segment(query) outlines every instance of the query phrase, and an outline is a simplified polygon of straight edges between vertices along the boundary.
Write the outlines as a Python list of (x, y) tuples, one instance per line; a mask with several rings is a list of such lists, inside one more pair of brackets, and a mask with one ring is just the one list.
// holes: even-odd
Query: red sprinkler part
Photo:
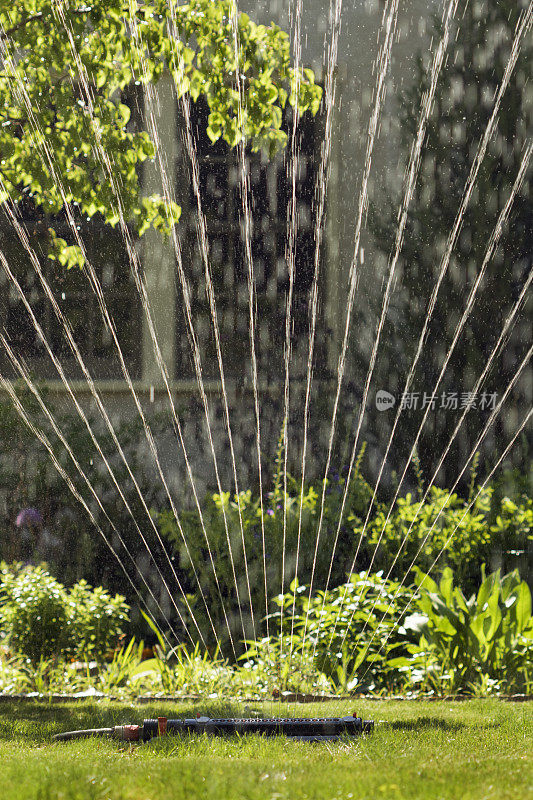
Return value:
[(141, 736), (141, 726), (137, 725), (127, 725), (123, 726), (124, 734), (124, 739), (127, 741), (138, 741)]
[(167, 718), (165, 717), (158, 717), (158, 735), (161, 736), (165, 736), (167, 733)]

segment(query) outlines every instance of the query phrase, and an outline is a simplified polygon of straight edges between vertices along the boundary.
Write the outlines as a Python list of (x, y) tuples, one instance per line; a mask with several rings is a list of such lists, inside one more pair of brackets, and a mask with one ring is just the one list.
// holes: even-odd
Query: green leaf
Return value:
[(209, 125), (206, 130), (207, 134), (213, 143), (219, 139), (221, 135), (221, 126), (215, 126)]
[(141, 609), (140, 610), (141, 614), (150, 628), (156, 636), (159, 644), (163, 652), (166, 652), (166, 644), (161, 632), (160, 631), (153, 620)]
[(529, 588), (525, 581), (522, 581), (519, 586), (517, 591), (518, 599), (516, 606), (516, 620), (518, 631), (520, 634), (525, 630), (531, 621), (532, 611), (531, 593)]

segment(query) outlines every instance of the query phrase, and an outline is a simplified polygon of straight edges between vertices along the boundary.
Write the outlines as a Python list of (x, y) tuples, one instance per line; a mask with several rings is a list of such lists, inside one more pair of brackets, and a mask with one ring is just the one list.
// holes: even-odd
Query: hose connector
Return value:
[(112, 738), (131, 742), (141, 740), (142, 726), (135, 724), (126, 725), (116, 726), (113, 729)]

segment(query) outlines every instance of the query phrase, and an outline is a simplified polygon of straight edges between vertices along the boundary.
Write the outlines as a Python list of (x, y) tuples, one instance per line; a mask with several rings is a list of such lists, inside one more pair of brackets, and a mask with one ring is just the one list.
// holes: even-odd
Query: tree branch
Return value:
[(10, 38), (12, 34), (16, 32), (24, 27), (28, 24), (38, 19), (41, 19), (43, 15), (42, 12), (39, 12), (23, 20), (11, 28), (7, 30), (0, 32), (0, 39), (2, 40)]
[(0, 119), (4, 120), (6, 124), (8, 122), (10, 123), (24, 125), (22, 124), (27, 124), (29, 120), (26, 118), (17, 118), (5, 115), (3, 115), (1, 111), (0, 114)]
[[(23, 28), (28, 24), (44, 17), (42, 12), (37, 12), (37, 13), (18, 23), (8, 30), (0, 31), (0, 40), (5, 40), (10, 38), (12, 34)], [(92, 10), (89, 6), (88, 8), (74, 9), (71, 13), (78, 14), (82, 14), (87, 13)]]

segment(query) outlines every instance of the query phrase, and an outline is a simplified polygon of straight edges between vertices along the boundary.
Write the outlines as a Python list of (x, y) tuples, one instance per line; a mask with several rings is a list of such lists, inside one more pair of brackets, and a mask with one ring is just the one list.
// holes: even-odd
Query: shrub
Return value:
[[(422, 503), (409, 494), (398, 500), (395, 508), (387, 521), (388, 506), (381, 507), (370, 521), (365, 532), (368, 555), (379, 543), (376, 565), (388, 569), (397, 555), (391, 576), (403, 576), (414, 561), (425, 572), (431, 568), (437, 555), (444, 549), (440, 563), (453, 569), (456, 581), (469, 591), (478, 585), (480, 563), (490, 563), (496, 553), (505, 557), (508, 552), (524, 552), (527, 548), (527, 541), (533, 539), (533, 501), (526, 497), (511, 500), (507, 497), (493, 501), (493, 489), (488, 487), (480, 493), (469, 510), (469, 500), (433, 486), (426, 501)], [(362, 528), (362, 521), (352, 514), (350, 518), (354, 533), (358, 539)]]
[[(283, 628), (287, 641), (292, 628), (292, 612), (295, 605), (293, 648), (305, 660), (313, 652), (315, 666), (343, 690), (392, 688), (397, 682), (396, 672), (389, 664), (390, 656), (408, 652), (405, 647), (410, 635), (396, 623), (398, 614), (412, 596), (412, 588), (400, 587), (398, 582), (384, 579), (382, 573), (368, 574), (362, 572), (351, 576), (346, 583), (326, 592), (320, 591), (309, 599), (306, 588), (292, 584), (290, 592), (275, 599), (280, 609), (274, 616), (280, 628), (282, 607), (285, 620)], [(389, 636), (385, 649), (381, 651), (382, 641)]]
[(15, 565), (11, 567), (3, 564), (0, 571), (0, 632), (11, 650), (29, 657), (33, 662), (62, 655), (102, 658), (110, 648), (115, 645), (128, 619), (129, 608), (120, 595), (112, 597), (101, 586), (93, 590), (85, 581), (81, 581), (69, 591), (41, 566), (36, 567)]
[(69, 649), (71, 641), (71, 617), (68, 610), (67, 597), (64, 587), (41, 567), (29, 568), (13, 571), (3, 567), (1, 572), (0, 595), (0, 630), (3, 630), (10, 648), (29, 657), (34, 663), (42, 657), (47, 658)]
[(268, 696), (275, 696), (284, 692), (294, 692), (306, 694), (315, 694), (332, 693), (335, 689), (335, 682), (319, 670), (309, 642), (302, 648), (301, 638), (297, 634), (293, 639), (293, 650), (290, 654), (290, 641), (288, 635), (282, 641), (279, 636), (264, 637), (256, 642), (250, 641), (247, 649), (241, 658), (243, 664), (235, 674), (243, 683), (247, 682), (250, 688), (250, 693), (255, 692)]
[(91, 588), (83, 579), (75, 585), (68, 593), (68, 602), (70, 609), (73, 642), (77, 651), (87, 657), (100, 658), (115, 646), (128, 620), (129, 614), (129, 607), (121, 595), (112, 596), (102, 587)]
[[(301, 582), (309, 581), (313, 564), (321, 504), (322, 483), (303, 486), (289, 475), (286, 496), (283, 489), (282, 452), (278, 449), (277, 465), (271, 490), (265, 497), (262, 517), (260, 498), (249, 490), (241, 492), (239, 498), (228, 493), (215, 494), (207, 498), (202, 509), (206, 533), (229, 618), (237, 638), (243, 633), (239, 625), (239, 613), (243, 613), (244, 620), (250, 620), (250, 605), (246, 575), (248, 571), (252, 604), (258, 630), (260, 617), (265, 615), (263, 548), (263, 527), (264, 532), (269, 600), (282, 587), (282, 564), (285, 569), (285, 586), (294, 578), (298, 551), (298, 575)], [(187, 554), (172, 512), (164, 511), (159, 516), (160, 530), (179, 556), (180, 569), (187, 577), (187, 588), (194, 593), (198, 590), (191, 559), (210, 607), (212, 618), (219, 611), (215, 619), (223, 642), (225, 621), (220, 613), (221, 603), (208, 549), (197, 511), (183, 512), (180, 519), (191, 557)], [(366, 513), (372, 492), (359, 470), (363, 449), (351, 479), (330, 581), (333, 586), (344, 579), (353, 555), (353, 535), (346, 522), (349, 511), (353, 510), (362, 515)], [(331, 560), (331, 544), (336, 536), (345, 481), (342, 476), (333, 472), (327, 480), (320, 541), (315, 568), (315, 582), (325, 582)], [(189, 601), (204, 630), (208, 629), (203, 603), (196, 593)], [(236, 574), (239, 599), (238, 603), (233, 568)]]

